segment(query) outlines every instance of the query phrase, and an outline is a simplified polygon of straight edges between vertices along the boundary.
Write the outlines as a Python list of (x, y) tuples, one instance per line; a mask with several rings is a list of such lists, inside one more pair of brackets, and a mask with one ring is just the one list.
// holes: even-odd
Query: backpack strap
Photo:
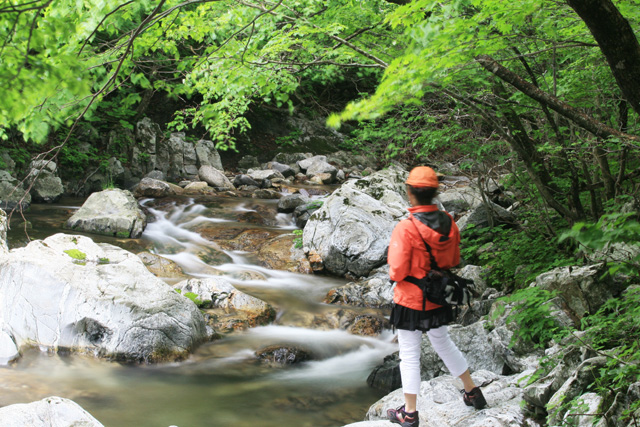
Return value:
[(429, 254), (430, 261), (431, 265), (430, 268), (433, 270), (442, 270), (438, 265), (433, 254), (430, 246), (423, 237), (414, 221), (414, 217), (412, 216), (408, 219), (410, 219), (416, 230), (419, 236), (423, 242), (425, 246), (426, 250)]

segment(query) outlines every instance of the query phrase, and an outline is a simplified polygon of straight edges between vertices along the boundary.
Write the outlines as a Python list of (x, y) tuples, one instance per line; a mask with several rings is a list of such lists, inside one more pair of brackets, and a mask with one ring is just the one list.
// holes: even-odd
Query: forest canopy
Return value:
[[(166, 125), (170, 131), (203, 127), (220, 148), (234, 148), (239, 135), (250, 128), (246, 113), (259, 105), (284, 111), (314, 109), (329, 117), (330, 126), (358, 119), (349, 147), (389, 157), (426, 158), (433, 152), (452, 153), (477, 163), (488, 160), (514, 171), (524, 170), (543, 204), (571, 223), (587, 218), (594, 219), (637, 194), (640, 96), (640, 50), (637, 37), (640, 20), (640, 2), (601, 0), (524, 0), (516, 3), (493, 0), (359, 0), (291, 0), (269, 1), (226, 0), (158, 1), (31, 1), (4, 1), (0, 7), (0, 84), (0, 138), (6, 141), (25, 141), (51, 145), (52, 134), (63, 144), (82, 121), (109, 122), (128, 128), (144, 115), (152, 96), (160, 92), (183, 103)], [(347, 98), (331, 106), (316, 101), (323, 90), (341, 92), (349, 85)]]

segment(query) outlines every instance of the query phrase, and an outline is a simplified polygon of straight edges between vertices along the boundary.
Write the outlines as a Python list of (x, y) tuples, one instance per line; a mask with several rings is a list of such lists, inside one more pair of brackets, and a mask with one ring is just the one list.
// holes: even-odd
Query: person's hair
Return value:
[(410, 185), (406, 185), (408, 190), (416, 199), (420, 205), (428, 205), (433, 204), (432, 200), (437, 193), (437, 188), (429, 187), (414, 187)]

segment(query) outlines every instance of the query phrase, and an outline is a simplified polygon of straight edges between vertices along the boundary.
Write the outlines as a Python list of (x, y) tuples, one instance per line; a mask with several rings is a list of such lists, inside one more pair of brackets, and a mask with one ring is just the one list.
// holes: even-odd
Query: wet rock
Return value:
[(153, 198), (165, 197), (175, 195), (175, 191), (170, 187), (168, 183), (155, 179), (146, 177), (142, 179), (138, 185), (135, 188), (133, 192), (136, 197), (155, 197)]
[(14, 404), (0, 408), (0, 423), (5, 427), (22, 427), (26, 426), (35, 427), (68, 426), (97, 427), (103, 427), (103, 425), (76, 403), (68, 399), (54, 396), (42, 400), (26, 404)]
[(284, 176), (279, 171), (271, 169), (263, 170), (256, 170), (250, 169), (247, 174), (256, 182), (261, 183), (266, 180), (272, 180), (277, 178), (284, 179)]
[(234, 190), (235, 188), (226, 176), (220, 171), (216, 169), (212, 166), (205, 165), (200, 168), (198, 172), (199, 179), (205, 182), (215, 189), (219, 191)]
[(299, 206), (305, 205), (311, 201), (307, 196), (299, 193), (284, 195), (279, 201), (277, 208), (278, 212), (289, 213), (293, 212)]
[(377, 277), (369, 278), (359, 282), (352, 282), (340, 287), (330, 290), (324, 300), (324, 302), (332, 304), (340, 304), (363, 307), (390, 309), (393, 304), (393, 287), (387, 276), (385, 281), (385, 277)]
[(205, 181), (196, 181), (196, 182), (192, 182), (185, 186), (184, 189), (186, 194), (202, 194), (212, 190)]
[(282, 194), (274, 190), (268, 189), (257, 189), (252, 195), (253, 198), (264, 199), (280, 199), (282, 196)]
[(250, 230), (244, 230), (233, 239), (225, 242), (220, 242), (220, 244), (234, 250), (238, 250), (256, 252), (267, 242), (275, 237), (279, 236), (279, 233), (275, 231), (262, 229), (252, 229)]
[(257, 188), (261, 185), (248, 175), (240, 174), (242, 175), (237, 175), (234, 179), (233, 183), (236, 187), (247, 186), (252, 186)]
[(386, 356), (382, 364), (375, 367), (367, 379), (367, 384), (371, 387), (389, 393), (401, 387), (402, 386), (401, 379), (401, 375), (399, 366), (400, 360), (397, 352), (393, 354)]
[(315, 212), (322, 206), (323, 202), (317, 201), (310, 201), (310, 202), (297, 206), (294, 210), (293, 215), (297, 227), (303, 229), (306, 225), (311, 215)]
[(183, 295), (188, 292), (194, 293), (204, 306), (209, 306), (216, 310), (209, 310), (210, 324), (217, 331), (240, 329), (262, 325), (272, 322), (275, 318), (276, 312), (270, 305), (259, 299), (240, 291), (223, 278), (216, 277), (203, 279), (190, 279), (174, 285), (174, 289), (179, 289)]
[(158, 255), (147, 252), (142, 252), (137, 254), (137, 255), (142, 261), (148, 270), (157, 277), (166, 278), (177, 278), (184, 277), (185, 275), (181, 267), (173, 261)]
[(399, 220), (406, 215), (407, 202), (402, 196), (407, 175), (406, 171), (395, 167), (391, 167), (364, 179), (349, 181), (325, 199), (322, 207), (312, 215), (304, 228), (303, 245), (307, 253), (314, 250), (320, 255), (327, 270), (333, 274), (342, 275), (349, 273), (357, 277), (365, 276), (374, 268), (385, 263), (388, 244), (393, 229)]
[(271, 366), (286, 366), (300, 363), (311, 359), (311, 355), (306, 351), (299, 348), (288, 346), (277, 346), (273, 345), (259, 350), (255, 352), (256, 355), (260, 361)]
[(91, 194), (82, 206), (65, 224), (65, 228), (110, 236), (138, 238), (142, 233), (146, 224), (146, 218), (132, 194), (128, 190), (111, 189)]
[(108, 244), (95, 244), (89, 237), (57, 234), (42, 241), (33, 241), (25, 247), (13, 250), (0, 261), (0, 314), (5, 330), (13, 336), (17, 345), (36, 345), (51, 352), (63, 349), (124, 361), (163, 361), (184, 358), (206, 337), (204, 319), (195, 306), (180, 296), (169, 286), (149, 272), (139, 258), (131, 253)]
[(301, 262), (306, 261), (306, 257), (301, 249), (295, 250), (294, 245), (294, 240), (296, 236), (292, 234), (287, 234), (273, 238), (261, 245), (257, 253), (258, 257), (263, 265), (268, 268), (276, 270), (296, 271), (300, 271), (301, 267)]
[(370, 315), (358, 315), (351, 323), (347, 330), (354, 335), (369, 336), (379, 336), (386, 327), (388, 328), (390, 325), (386, 320), (378, 316)]

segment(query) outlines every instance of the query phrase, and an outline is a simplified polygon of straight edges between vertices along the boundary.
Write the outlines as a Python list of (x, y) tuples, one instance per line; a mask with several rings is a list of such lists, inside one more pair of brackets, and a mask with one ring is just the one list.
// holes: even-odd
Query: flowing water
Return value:
[[(211, 426), (337, 426), (362, 420), (369, 406), (381, 397), (383, 393), (368, 388), (366, 379), (372, 368), (395, 349), (390, 332), (375, 338), (352, 335), (340, 329), (327, 329), (323, 318), (339, 315), (346, 308), (327, 305), (320, 302), (328, 290), (346, 282), (339, 279), (267, 269), (258, 265), (254, 253), (223, 250), (201, 230), (259, 229), (282, 234), (295, 229), (290, 216), (276, 213), (276, 202), (252, 199), (199, 197), (139, 201), (154, 219), (147, 227), (141, 239), (120, 239), (91, 235), (94, 240), (114, 244), (134, 252), (145, 250), (167, 257), (178, 263), (190, 277), (205, 277), (222, 272), (236, 287), (268, 302), (277, 309), (277, 319), (273, 324), (230, 333), (199, 347), (189, 359), (175, 363), (152, 365), (126, 365), (75, 355), (51, 354), (33, 349), (26, 351), (15, 365), (0, 369), (0, 405), (29, 402), (55, 394), (74, 400), (106, 426), (171, 426), (188, 427)], [(65, 200), (56, 205), (33, 205), (25, 215), (31, 226), (26, 228), (31, 239), (40, 239), (61, 231), (64, 223), (83, 200)], [(314, 360), (287, 367), (272, 367), (258, 362), (254, 352), (271, 345), (288, 345), (303, 349), (313, 355)], [(8, 239), (10, 248), (26, 245), (23, 219), (14, 214)]]

